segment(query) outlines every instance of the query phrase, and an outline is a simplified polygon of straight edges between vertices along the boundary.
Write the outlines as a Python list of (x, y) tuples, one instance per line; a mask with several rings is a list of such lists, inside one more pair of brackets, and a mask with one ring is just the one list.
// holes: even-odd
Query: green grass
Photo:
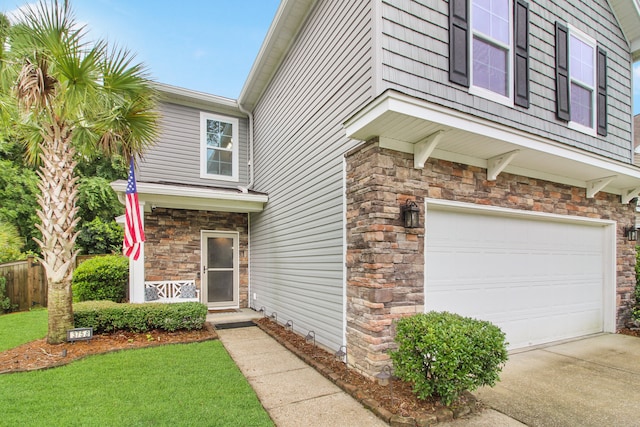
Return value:
[[(201, 343), (171, 345), (92, 356), (65, 366), (48, 370), (0, 375), (0, 426), (182, 426), (273, 426), (272, 422), (244, 377), (219, 341), (209, 341)], [(0, 348), (9, 348), (5, 341), (5, 320), (3, 315), (0, 319)], [(33, 320), (28, 313), (25, 317)]]
[(0, 315), (0, 352), (37, 339), (44, 338), (47, 333), (47, 310), (39, 309), (38, 310)]

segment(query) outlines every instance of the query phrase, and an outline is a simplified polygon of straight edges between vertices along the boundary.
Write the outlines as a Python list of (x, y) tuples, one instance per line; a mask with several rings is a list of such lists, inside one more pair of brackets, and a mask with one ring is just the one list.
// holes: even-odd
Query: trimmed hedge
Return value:
[(481, 386), (488, 385), (493, 386), (499, 378), (499, 373), (508, 357), (504, 333), (496, 326), (486, 321), (482, 321), (446, 312), (430, 312), (400, 319), (397, 323), (395, 340), (399, 345), (398, 350), (391, 353), (396, 376), (413, 384), (413, 389), (418, 398), (423, 399), (438, 395), (445, 405), (451, 405), (465, 390), (472, 391)]
[(128, 258), (120, 255), (108, 255), (104, 256), (100, 256), (86, 260), (75, 269), (72, 280), (72, 290), (74, 301), (110, 300), (116, 302), (124, 302), (126, 298), (126, 289), (128, 285), (129, 274), (128, 270), (129, 266)]
[(168, 331), (202, 329), (206, 320), (207, 310), (206, 305), (196, 302), (174, 303), (127, 304), (120, 304), (109, 301), (88, 301), (74, 304), (74, 321), (75, 327), (93, 327), (95, 333), (110, 332), (120, 330), (135, 332), (144, 332), (152, 330), (163, 330)]

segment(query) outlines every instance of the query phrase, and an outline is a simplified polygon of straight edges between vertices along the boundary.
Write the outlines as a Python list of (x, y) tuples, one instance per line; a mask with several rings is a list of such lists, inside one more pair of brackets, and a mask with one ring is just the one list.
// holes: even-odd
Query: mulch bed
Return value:
[(171, 332), (154, 330), (146, 333), (136, 333), (120, 331), (112, 333), (97, 334), (89, 341), (68, 342), (54, 345), (47, 343), (45, 339), (33, 341), (0, 353), (0, 374), (7, 373), (29, 371), (50, 368), (67, 364), (90, 355), (118, 351), (127, 349), (148, 347), (168, 344), (197, 342), (218, 339), (215, 330), (206, 322), (205, 328), (200, 330)]
[(639, 337), (640, 337), (640, 328), (623, 328), (618, 331), (618, 333), (632, 336)]
[(464, 393), (459, 400), (449, 407), (444, 406), (437, 399), (421, 400), (417, 399), (408, 383), (392, 378), (392, 394), (390, 386), (382, 386), (352, 369), (347, 368), (344, 362), (336, 359), (335, 355), (306, 341), (304, 337), (266, 318), (254, 321), (257, 325), (288, 349), (355, 398), (381, 418), (392, 425), (411, 425), (426, 426), (464, 416), (482, 409), (482, 405), (469, 393)]

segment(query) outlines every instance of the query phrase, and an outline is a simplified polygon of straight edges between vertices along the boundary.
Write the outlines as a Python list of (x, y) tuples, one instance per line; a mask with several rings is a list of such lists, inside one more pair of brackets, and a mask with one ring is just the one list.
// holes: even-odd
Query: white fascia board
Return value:
[(629, 42), (631, 50), (631, 55), (633, 63), (639, 60), (640, 60), (640, 37), (630, 40)]
[(188, 99), (195, 100), (222, 107), (234, 109), (238, 108), (236, 100), (189, 89), (156, 82), (153, 85), (160, 94), (170, 99), (176, 98), (181, 99), (187, 98)]
[(276, 72), (294, 40), (302, 24), (306, 19), (316, 0), (282, 0), (272, 22), (239, 96), (238, 103), (251, 112)]
[[(238, 192), (234, 190), (211, 189), (207, 188), (180, 186), (166, 184), (144, 183), (137, 183), (137, 190), (139, 199), (149, 205), (182, 209), (188, 209), (236, 212), (259, 212), (264, 209), (264, 205), (268, 200), (268, 196), (263, 194), (253, 194)], [(121, 194), (125, 192), (127, 183), (124, 179), (110, 183), (115, 192)]]
[(602, 158), (533, 134), (528, 133), (494, 122), (392, 91), (386, 91), (377, 99), (372, 102), (345, 123), (346, 134), (350, 138), (362, 140), (366, 140), (379, 135), (367, 135), (366, 127), (389, 112), (397, 113), (440, 124), (442, 126), (462, 130), (513, 144), (520, 147), (536, 151), (590, 165), (607, 170), (615, 174), (625, 175), (640, 180), (640, 169), (612, 160)]

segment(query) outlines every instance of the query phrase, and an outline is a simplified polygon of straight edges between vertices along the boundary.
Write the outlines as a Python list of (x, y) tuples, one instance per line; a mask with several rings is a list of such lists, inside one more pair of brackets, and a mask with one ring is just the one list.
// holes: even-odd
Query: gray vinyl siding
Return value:
[[(142, 182), (167, 183), (234, 188), (248, 183), (248, 119), (235, 116), (213, 110), (206, 110), (172, 103), (162, 102), (159, 107), (161, 117), (161, 130), (157, 143), (144, 157), (140, 164), (137, 179)], [(232, 117), (239, 118), (239, 158), (238, 181), (229, 181), (200, 178), (200, 111)]]
[(367, 0), (318, 1), (285, 59), (255, 109), (255, 190), (269, 194), (269, 201), (263, 213), (251, 214), (250, 262), (251, 266), (251, 292), (258, 297), (250, 302), (257, 309), (264, 307), (269, 315), (275, 311), (281, 324), (293, 319), (295, 331), (304, 334), (314, 329), (318, 343), (336, 351), (343, 343), (344, 292), (343, 155), (358, 142), (346, 139), (342, 124), (372, 98), (371, 45), (371, 2)]
[[(586, 1), (547, 0), (529, 1), (530, 17), (530, 75), (531, 105), (529, 109), (505, 106), (468, 93), (468, 89), (448, 82), (448, 2), (441, 0), (382, 0), (382, 39), (381, 43), (382, 71), (382, 90), (391, 88), (419, 98), (494, 121), (601, 155), (628, 163), (632, 162), (631, 131), (631, 65), (628, 45), (616, 19), (606, 0)], [(565, 123), (557, 120), (555, 114), (555, 34), (554, 25), (556, 21), (570, 24), (595, 39), (608, 54), (608, 137), (594, 137), (569, 129)]]

